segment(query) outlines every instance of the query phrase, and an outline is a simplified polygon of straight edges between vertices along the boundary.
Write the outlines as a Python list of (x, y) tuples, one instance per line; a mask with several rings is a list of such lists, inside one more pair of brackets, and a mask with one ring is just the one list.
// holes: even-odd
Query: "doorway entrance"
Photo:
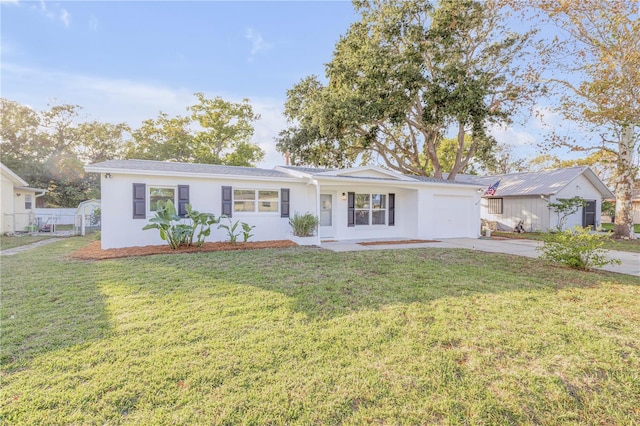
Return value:
[(582, 227), (590, 227), (595, 230), (596, 220), (596, 201), (587, 201), (583, 209), (583, 220)]
[(335, 233), (334, 221), (333, 214), (333, 194), (321, 193), (320, 196), (320, 205), (319, 228), (319, 234), (320, 238), (329, 238), (334, 237)]

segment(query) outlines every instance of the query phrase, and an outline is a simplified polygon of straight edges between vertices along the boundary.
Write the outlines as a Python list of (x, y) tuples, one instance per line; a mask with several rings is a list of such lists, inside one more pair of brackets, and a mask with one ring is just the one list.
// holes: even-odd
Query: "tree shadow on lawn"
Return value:
[[(305, 313), (310, 318), (331, 318), (366, 309), (379, 309), (386, 305), (418, 303), (444, 298), (461, 297), (490, 293), (594, 286), (606, 281), (619, 281), (619, 276), (604, 272), (583, 272), (552, 265), (537, 259), (457, 249), (412, 249), (337, 253), (315, 248), (294, 248), (288, 249), (159, 256), (127, 260), (129, 267), (143, 272), (146, 279), (137, 284), (158, 295), (179, 291), (192, 291), (203, 286), (214, 290), (216, 286), (235, 286), (248, 286), (284, 295), (291, 299), (291, 310)], [(266, 297), (262, 294), (250, 295), (246, 297)], [(147, 285), (154, 281), (158, 285)]]
[(0, 366), (3, 370), (12, 371), (22, 368), (35, 356), (41, 353), (81, 344), (102, 338), (109, 329), (108, 315), (105, 309), (105, 298), (96, 284), (95, 268), (91, 264), (65, 261), (64, 257), (70, 250), (79, 244), (78, 240), (68, 239), (12, 256), (2, 257), (2, 300), (3, 306), (1, 316), (3, 331), (1, 339), (2, 353), (0, 357)]

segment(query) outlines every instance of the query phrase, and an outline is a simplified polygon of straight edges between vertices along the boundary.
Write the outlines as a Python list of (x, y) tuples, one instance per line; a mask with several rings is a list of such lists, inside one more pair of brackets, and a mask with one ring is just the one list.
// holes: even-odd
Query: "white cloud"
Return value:
[(542, 130), (548, 130), (553, 127), (558, 125), (564, 120), (561, 114), (555, 111), (551, 107), (545, 106), (536, 106), (532, 117), (531, 124), (534, 128)]
[(489, 129), (489, 133), (500, 143), (515, 147), (528, 146), (532, 146), (536, 144), (537, 140), (535, 136), (529, 132), (516, 130), (512, 127), (499, 126), (495, 126)]
[(260, 33), (251, 28), (248, 28), (245, 34), (245, 38), (251, 42), (251, 48), (250, 53), (253, 58), (257, 53), (271, 49), (273, 46), (269, 43), (265, 41)]
[(60, 19), (63, 23), (66, 28), (68, 28), (70, 25), (71, 17), (69, 13), (66, 9), (62, 9), (60, 15)]
[(91, 15), (89, 21), (89, 29), (94, 32), (98, 30), (99, 26), (99, 22), (97, 18), (93, 15)]

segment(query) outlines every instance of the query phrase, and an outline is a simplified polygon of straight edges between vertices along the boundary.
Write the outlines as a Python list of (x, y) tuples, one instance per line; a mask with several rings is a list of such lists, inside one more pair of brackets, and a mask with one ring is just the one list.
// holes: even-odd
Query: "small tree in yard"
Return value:
[(578, 196), (568, 199), (561, 199), (554, 203), (549, 203), (548, 206), (553, 212), (557, 213), (558, 217), (558, 223), (557, 227), (558, 231), (563, 231), (564, 226), (569, 216), (579, 211), (579, 209), (585, 206), (586, 204), (585, 200)]
[(538, 248), (542, 253), (542, 258), (555, 262), (566, 264), (567, 266), (578, 269), (587, 269), (593, 267), (600, 267), (609, 264), (621, 264), (620, 260), (616, 259), (610, 259), (606, 254), (606, 250), (602, 249), (605, 237), (590, 232), (588, 228), (584, 228), (576, 226), (572, 229), (563, 231), (553, 234), (549, 234), (546, 238), (544, 244)]

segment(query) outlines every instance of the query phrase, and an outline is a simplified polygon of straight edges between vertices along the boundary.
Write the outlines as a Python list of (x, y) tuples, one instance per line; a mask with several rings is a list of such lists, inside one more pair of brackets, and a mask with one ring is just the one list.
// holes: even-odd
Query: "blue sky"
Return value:
[[(144, 119), (155, 118), (160, 111), (173, 115), (186, 113), (186, 107), (194, 102), (193, 92), (204, 92), (207, 97), (219, 96), (235, 102), (248, 97), (262, 119), (255, 124), (256, 132), (254, 139), (267, 153), (260, 167), (272, 167), (283, 162), (282, 156), (275, 151), (273, 139), (286, 125), (282, 112), (287, 90), (304, 77), (311, 74), (324, 75), (324, 64), (330, 61), (335, 44), (357, 18), (349, 1), (233, 2), (196, 1), (186, 2), (154, 1), (85, 1), (70, 2), (1, 0), (1, 96), (38, 109), (46, 109), (49, 101), (81, 105), (86, 118), (109, 122), (126, 122), (135, 127)], [(499, 141), (514, 146), (518, 155), (535, 154), (535, 142), (540, 139), (541, 122), (532, 118), (526, 125), (492, 131)]]

